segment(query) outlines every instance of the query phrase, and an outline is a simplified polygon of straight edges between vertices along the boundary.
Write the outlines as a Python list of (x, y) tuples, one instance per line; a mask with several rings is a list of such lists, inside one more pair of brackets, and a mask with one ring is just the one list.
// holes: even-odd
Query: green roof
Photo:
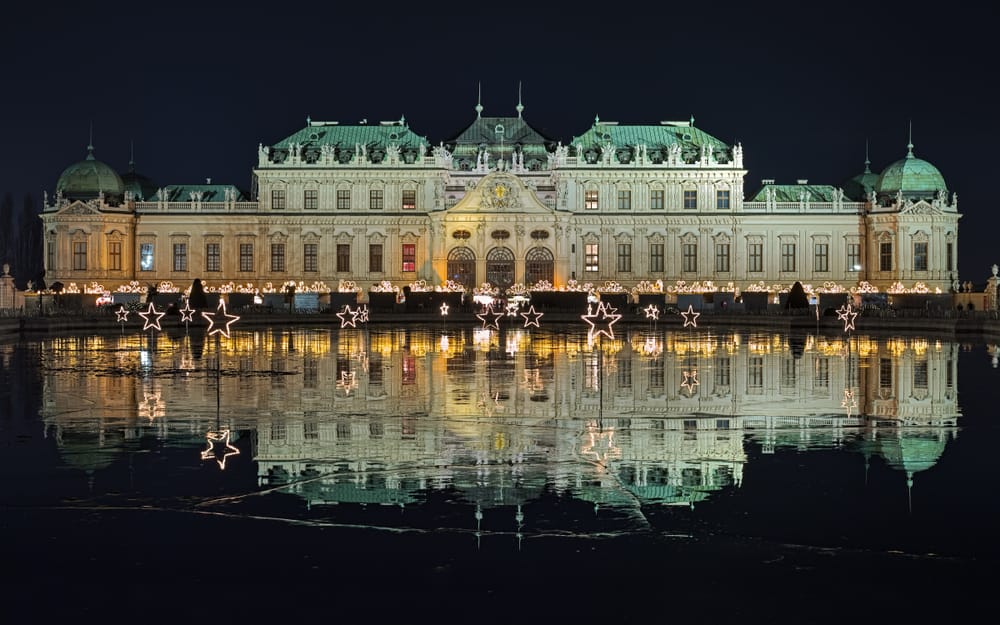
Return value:
[[(452, 146), (452, 153), (457, 154), (465, 152), (476, 153), (483, 144), (492, 150), (500, 148), (500, 135), (506, 148), (520, 144), (525, 153), (547, 153), (550, 147), (555, 148), (556, 142), (528, 125), (521, 117), (480, 117), (458, 135), (444, 142), (447, 146)], [(497, 133), (498, 127), (502, 127), (502, 133)]]
[(868, 161), (866, 161), (865, 171), (853, 177), (844, 183), (843, 188), (845, 194), (850, 200), (857, 201), (864, 201), (868, 200), (870, 194), (874, 189), (879, 177), (878, 173), (871, 172)]
[(687, 161), (695, 160), (699, 157), (702, 146), (709, 145), (717, 152), (729, 153), (727, 144), (699, 129), (686, 123), (665, 123), (658, 125), (624, 125), (597, 122), (583, 134), (572, 139), (571, 146), (581, 146), (585, 152), (589, 148), (598, 148), (610, 141), (617, 147), (646, 145), (648, 154), (655, 160), (659, 151), (659, 157), (666, 161), (666, 150), (675, 145), (682, 149), (682, 158)]
[(83, 200), (96, 199), (101, 192), (110, 200), (120, 199), (124, 192), (124, 184), (121, 178), (113, 168), (95, 158), (93, 154), (93, 146), (88, 146), (88, 154), (85, 159), (67, 167), (59, 177), (56, 186), (56, 191), (61, 193), (68, 199), (79, 199)]
[(403, 147), (418, 147), (422, 144), (429, 146), (427, 139), (414, 133), (403, 122), (394, 122), (390, 124), (366, 124), (342, 125), (329, 122), (311, 122), (306, 127), (275, 143), (272, 147), (278, 149), (286, 149), (293, 143), (307, 149), (311, 147), (319, 148), (325, 145), (348, 148), (353, 151), (356, 144), (372, 147), (379, 146), (383, 147), (393, 144)]
[[(199, 185), (167, 185), (165, 188), (168, 194), (167, 201), (172, 202), (186, 202), (193, 201), (190, 194), (198, 192), (202, 193), (201, 202), (222, 202), (226, 200), (225, 191), (228, 189), (236, 191), (236, 201), (247, 201), (248, 199), (245, 193), (233, 185), (219, 184), (203, 184)], [(149, 197), (147, 201), (154, 201), (156, 197)]]
[(763, 185), (748, 201), (755, 202), (766, 201), (768, 189), (774, 191), (776, 202), (799, 202), (803, 190), (807, 193), (809, 202), (832, 202), (836, 192), (836, 188), (830, 185), (788, 184), (784, 185), (772, 184)]
[(895, 195), (901, 191), (907, 197), (931, 198), (940, 190), (947, 190), (946, 184), (939, 170), (932, 164), (913, 155), (912, 144), (906, 157), (897, 161), (886, 167), (878, 179), (875, 189), (877, 193), (885, 195)]
[(151, 179), (135, 171), (134, 164), (130, 162), (129, 168), (127, 172), (121, 175), (125, 191), (131, 192), (134, 199), (141, 201), (153, 199), (158, 188)]

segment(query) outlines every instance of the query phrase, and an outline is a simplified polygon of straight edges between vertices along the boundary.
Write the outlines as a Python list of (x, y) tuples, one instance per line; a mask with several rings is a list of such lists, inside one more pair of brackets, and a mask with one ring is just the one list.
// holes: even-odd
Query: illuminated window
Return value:
[(337, 194), (336, 205), (338, 210), (349, 210), (351, 206), (350, 197), (350, 190), (345, 189), (337, 190)]
[(404, 189), (402, 192), (402, 201), (401, 206), (403, 210), (416, 210), (416, 191), (412, 189)]
[(383, 244), (369, 244), (369, 272), (374, 273), (379, 273), (383, 272)]
[(893, 247), (891, 242), (884, 242), (879, 245), (880, 255), (880, 271), (892, 271), (892, 257), (893, 253), (892, 248)]
[(650, 245), (650, 272), (664, 272), (664, 244), (660, 243), (655, 243)]
[(763, 272), (763, 243), (750, 243), (748, 246), (748, 272)]
[(717, 190), (716, 195), (716, 206), (717, 210), (726, 210), (730, 209), (730, 190)]
[(286, 194), (285, 190), (279, 190), (272, 190), (271, 197), (271, 207), (275, 210), (282, 210), (286, 208)]
[(621, 243), (617, 247), (618, 252), (617, 261), (617, 272), (631, 272), (631, 244)]
[(585, 193), (585, 202), (584, 202), (586, 210), (596, 210), (599, 208), (598, 191), (596, 190), (586, 190)]
[(415, 271), (415, 244), (402, 244), (402, 272), (411, 272)]
[(313, 189), (309, 189), (304, 191), (304, 208), (313, 210), (318, 209), (318, 190)]
[(73, 270), (87, 270), (87, 243), (84, 241), (75, 241), (73, 244)]
[(683, 208), (688, 210), (692, 210), (697, 209), (697, 190), (684, 190), (683, 195)]
[(781, 272), (792, 272), (796, 271), (796, 243), (781, 243)]
[(303, 247), (303, 272), (318, 272), (318, 244), (314, 243), (305, 243)]
[(271, 272), (284, 272), (286, 267), (285, 258), (285, 243), (273, 243), (271, 246)]
[(664, 203), (665, 192), (662, 190), (652, 190), (650, 193), (650, 208), (653, 210), (660, 210), (664, 209)]
[(717, 243), (715, 246), (715, 272), (730, 272), (730, 243)]
[(337, 244), (337, 261), (336, 259), (337, 266), (337, 272), (350, 272), (350, 244)]
[(178, 272), (182, 272), (187, 271), (187, 262), (188, 258), (187, 251), (187, 245), (184, 243), (175, 243), (173, 246), (173, 271)]
[(206, 271), (211, 272), (217, 272), (221, 271), (221, 245), (218, 243), (208, 243), (206, 246)]
[(698, 247), (696, 243), (686, 243), (682, 245), (682, 272), (697, 272), (697, 249)]
[(597, 243), (587, 243), (585, 246), (585, 272), (599, 272), (599, 247)]
[(913, 261), (913, 269), (916, 271), (927, 271), (928, 267), (928, 243), (924, 242), (914, 242)]
[(618, 190), (618, 210), (631, 210), (631, 190)]
[(382, 210), (384, 206), (384, 199), (383, 190), (379, 189), (370, 190), (370, 195), (369, 206), (370, 210)]
[(140, 271), (152, 271), (154, 266), (154, 244), (150, 243), (142, 243), (140, 246)]
[(116, 271), (121, 270), (121, 242), (117, 241), (110, 241), (108, 247), (109, 270)]
[(253, 272), (253, 243), (241, 243), (239, 246), (239, 270), (242, 272)]
[(814, 246), (814, 272), (829, 272), (829, 244), (825, 243), (816, 243)]

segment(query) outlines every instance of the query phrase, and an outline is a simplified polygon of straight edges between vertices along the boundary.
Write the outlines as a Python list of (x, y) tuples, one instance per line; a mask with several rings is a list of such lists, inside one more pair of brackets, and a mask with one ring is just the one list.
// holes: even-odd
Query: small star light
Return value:
[(351, 390), (357, 388), (356, 372), (352, 371), (341, 371), (341, 379), (336, 383), (337, 388), (342, 390), (345, 392), (345, 396), (349, 396)]
[[(597, 336), (603, 334), (610, 339), (614, 340), (613, 326), (623, 315), (616, 313), (616, 309), (608, 305), (604, 302), (599, 302), (596, 311), (592, 311), (589, 305), (587, 314), (580, 317), (591, 326), (588, 332), (588, 341), (592, 341)], [(601, 325), (600, 329), (597, 326), (599, 321)]]
[(645, 313), (647, 319), (658, 320), (660, 312), (659, 308), (655, 304), (651, 304), (643, 309)]
[[(143, 330), (154, 328), (159, 331), (161, 330), (160, 319), (167, 313), (156, 311), (154, 304), (151, 302), (147, 311), (138, 313), (145, 321), (143, 328)], [(155, 318), (150, 318), (155, 316)]]
[(544, 313), (536, 311), (535, 310), (532, 304), (527, 311), (519, 314), (525, 318), (524, 327), (526, 328), (530, 326), (540, 327), (539, 320), (543, 315)]
[(484, 308), (483, 312), (476, 315), (483, 323), (483, 329), (486, 329), (490, 327), (499, 330), (499, 319), (506, 314), (502, 311), (494, 311), (492, 304), (491, 302)]
[(447, 303), (442, 303), (440, 307), (440, 312), (441, 316), (447, 316), (448, 314), (449, 307)]
[(210, 431), (206, 433), (208, 447), (201, 452), (201, 460), (215, 459), (218, 463), (221, 470), (225, 470), (226, 459), (230, 456), (239, 455), (241, 451), (230, 443), (230, 430), (225, 430), (217, 432)]
[(694, 392), (694, 387), (701, 385), (697, 378), (698, 373), (696, 369), (691, 371), (683, 371), (684, 379), (681, 385), (681, 388), (687, 390), (688, 396), (692, 396)]
[(850, 303), (846, 303), (841, 308), (837, 310), (838, 315), (838, 319), (844, 321), (844, 332), (855, 329), (854, 323), (858, 313), (855, 311)]
[[(241, 318), (236, 315), (227, 314), (225, 301), (220, 298), (218, 307), (216, 313), (201, 312), (202, 316), (209, 321), (208, 334), (210, 336), (214, 334), (221, 334), (227, 338), (230, 338), (230, 325)], [(218, 322), (215, 317), (219, 317)]]
[(197, 310), (190, 308), (189, 301), (185, 301), (185, 308), (179, 310), (181, 317), (181, 321), (186, 323), (193, 322), (193, 315)]
[(341, 319), (341, 329), (349, 326), (353, 328), (356, 327), (356, 323), (360, 312), (360, 310), (352, 310), (350, 305), (345, 305), (343, 310), (335, 315)]
[(129, 312), (125, 308), (123, 304), (116, 312), (117, 318), (117, 322), (121, 323), (125, 323), (127, 320)]
[(517, 316), (519, 308), (519, 304), (516, 302), (508, 302), (506, 305), (506, 315), (510, 317)]
[(841, 407), (845, 408), (847, 412), (846, 415), (848, 418), (852, 416), (852, 410), (858, 406), (853, 390), (847, 387), (844, 391), (844, 397), (841, 403)]
[(362, 323), (368, 323), (369, 319), (369, 310), (366, 304), (364, 304), (357, 310), (358, 316), (358, 321)]
[(696, 328), (697, 326), (697, 319), (701, 313), (693, 311), (693, 305), (689, 305), (688, 311), (679, 313), (684, 317), (684, 322), (683, 327), (688, 327), (689, 325)]

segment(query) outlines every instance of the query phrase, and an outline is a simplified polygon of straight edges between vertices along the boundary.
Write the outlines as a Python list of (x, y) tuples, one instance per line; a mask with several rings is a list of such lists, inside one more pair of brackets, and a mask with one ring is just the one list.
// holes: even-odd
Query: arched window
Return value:
[(512, 285), (514, 281), (514, 257), (513, 253), (510, 249), (502, 247), (495, 247), (487, 254), (486, 273), (486, 280), (494, 286), (504, 289)]
[(476, 273), (476, 261), (474, 252), (469, 247), (459, 247), (452, 249), (449, 253), (447, 263), (447, 279), (464, 285), (467, 291), (470, 291), (477, 286)]
[(554, 257), (549, 249), (542, 247), (536, 247), (529, 250), (525, 259), (525, 285), (530, 287), (542, 280), (552, 283), (554, 276)]

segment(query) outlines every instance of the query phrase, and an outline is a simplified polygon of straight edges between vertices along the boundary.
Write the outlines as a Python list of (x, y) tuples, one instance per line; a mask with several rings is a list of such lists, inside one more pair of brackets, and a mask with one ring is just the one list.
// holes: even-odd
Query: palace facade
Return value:
[(958, 203), (935, 166), (914, 156), (912, 143), (903, 157), (876, 174), (866, 165), (864, 172), (840, 184), (777, 184), (767, 179), (758, 191), (746, 194), (743, 146), (726, 144), (687, 120), (635, 126), (600, 120), (564, 144), (537, 131), (524, 120), (520, 103), (515, 117), (484, 117), (478, 104), (474, 121), (452, 138), (433, 142), (411, 130), (406, 120), (353, 125), (307, 119), (304, 127), (271, 145), (260, 145), (250, 191), (227, 184), (159, 185), (130, 167), (123, 175), (96, 159), (91, 145), (85, 160), (69, 166), (58, 179), (53, 199), (46, 196), (43, 214), (47, 284), (100, 285), (109, 292), (136, 280), (143, 285), (170, 282), (186, 289), (196, 277), (209, 286), (288, 283), (337, 285), (349, 280), (365, 291), (375, 283), (443, 285), (448, 279), (471, 288), (486, 282), (498, 287), (547, 281), (559, 289), (572, 281), (600, 285), (612, 280), (628, 288), (642, 282), (710, 282), (736, 290), (752, 285), (833, 284), (848, 289), (866, 281), (883, 291), (895, 285), (948, 292), (957, 281)]

